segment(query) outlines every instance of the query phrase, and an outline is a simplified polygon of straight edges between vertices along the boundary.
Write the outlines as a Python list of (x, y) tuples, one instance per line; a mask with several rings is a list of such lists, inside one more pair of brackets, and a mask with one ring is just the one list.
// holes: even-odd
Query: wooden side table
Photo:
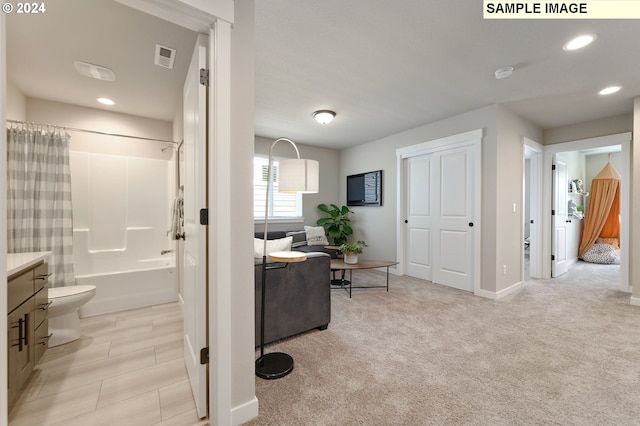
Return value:
[[(331, 272), (339, 271), (343, 271), (343, 276), (339, 288), (343, 289), (348, 292), (350, 299), (352, 294), (352, 288), (382, 288), (386, 287), (387, 293), (389, 289), (389, 267), (400, 263), (395, 261), (373, 260), (359, 260), (359, 262), (355, 264), (345, 264), (343, 259), (331, 259)], [(353, 270), (383, 268), (381, 267), (386, 267), (386, 286), (352, 286), (352, 274)], [(345, 280), (345, 274), (347, 270), (349, 273), (349, 279)]]

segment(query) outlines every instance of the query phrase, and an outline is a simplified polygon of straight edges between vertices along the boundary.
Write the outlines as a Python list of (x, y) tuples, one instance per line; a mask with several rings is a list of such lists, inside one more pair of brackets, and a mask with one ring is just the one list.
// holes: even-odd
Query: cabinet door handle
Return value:
[(28, 334), (29, 326), (29, 315), (31, 314), (25, 313), (24, 316), (24, 323), (23, 321), (24, 327), (23, 337), (24, 339), (24, 346), (28, 346), (28, 340), (29, 332)]
[(37, 280), (46, 280), (53, 274), (51, 273), (50, 273), (46, 275), (40, 275), (34, 278)]
[(41, 306), (39, 309), (44, 310), (46, 311), (53, 302), (53, 300), (50, 301), (46, 304)]
[(11, 327), (14, 328), (18, 328), (18, 343), (16, 344), (11, 345), (13, 346), (18, 346), (19, 348), (19, 352), (22, 352), (23, 348), (23, 323), (24, 319), (20, 318), (18, 320), (18, 325), (14, 326)]
[(41, 345), (45, 346), (49, 343), (48, 342), (53, 335), (53, 333), (51, 333), (46, 337), (44, 338), (42, 342), (38, 343)]

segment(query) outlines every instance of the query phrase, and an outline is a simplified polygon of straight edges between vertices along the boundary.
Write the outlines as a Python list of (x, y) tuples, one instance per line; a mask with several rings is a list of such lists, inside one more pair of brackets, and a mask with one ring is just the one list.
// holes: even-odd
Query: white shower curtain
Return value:
[(13, 125), (7, 129), (7, 227), (8, 253), (51, 251), (52, 255), (49, 260), (50, 286), (55, 287), (75, 284), (72, 247), (73, 241), (73, 228), (68, 144), (70, 137), (61, 129), (52, 127), (27, 124)]

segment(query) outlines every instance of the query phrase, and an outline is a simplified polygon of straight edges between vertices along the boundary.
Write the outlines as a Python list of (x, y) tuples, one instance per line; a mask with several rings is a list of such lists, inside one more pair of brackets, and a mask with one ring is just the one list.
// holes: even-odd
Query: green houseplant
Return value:
[(358, 254), (362, 253), (364, 247), (367, 247), (367, 244), (363, 241), (357, 241), (352, 243), (344, 243), (340, 245), (339, 249), (344, 255), (344, 263), (349, 264), (356, 264), (358, 261)]
[(318, 205), (317, 208), (321, 211), (329, 215), (329, 217), (320, 218), (316, 221), (317, 225), (325, 227), (328, 237), (332, 239), (334, 245), (339, 246), (347, 242), (347, 237), (353, 233), (353, 229), (349, 226), (350, 222), (349, 214), (353, 212), (346, 206), (339, 207), (334, 204), (327, 205), (323, 203)]

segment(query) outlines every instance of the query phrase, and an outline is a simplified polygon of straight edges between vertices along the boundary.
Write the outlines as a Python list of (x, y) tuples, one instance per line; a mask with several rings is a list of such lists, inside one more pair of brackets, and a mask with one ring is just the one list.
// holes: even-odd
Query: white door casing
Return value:
[(207, 288), (206, 267), (207, 263), (206, 238), (206, 227), (200, 224), (200, 210), (207, 207), (206, 192), (207, 160), (206, 149), (206, 87), (200, 84), (200, 68), (207, 69), (207, 51), (208, 37), (199, 34), (184, 86), (184, 143), (185, 171), (184, 194), (184, 212), (185, 236), (183, 266), (182, 270), (184, 286), (184, 358), (197, 409), (198, 416), (202, 418), (207, 416), (207, 365), (200, 362), (200, 349), (207, 347)]
[(553, 230), (552, 237), (552, 277), (557, 277), (567, 272), (569, 263), (568, 260), (567, 234), (568, 208), (568, 172), (566, 162), (558, 159), (557, 154), (554, 158), (553, 179), (553, 189), (552, 226)]
[[(543, 228), (542, 223), (543, 214), (542, 195), (542, 153), (543, 147), (530, 139), (524, 138), (524, 151), (528, 154), (530, 161), (530, 175), (528, 192), (529, 212), (530, 219), (529, 228), (529, 272), (531, 278), (543, 278), (542, 267), (543, 238), (541, 233)], [(523, 199), (523, 205), (527, 204)], [(523, 245), (523, 256), (524, 254), (524, 243)], [(526, 190), (522, 192), (526, 195)], [(523, 231), (523, 240), (525, 236)]]
[(403, 148), (397, 150), (399, 186), (398, 211), (399, 220), (397, 258), (399, 262), (398, 272), (426, 279), (445, 285), (478, 293), (480, 289), (480, 207), (479, 203), (481, 187), (481, 170), (480, 147), (482, 136), (482, 129)]

